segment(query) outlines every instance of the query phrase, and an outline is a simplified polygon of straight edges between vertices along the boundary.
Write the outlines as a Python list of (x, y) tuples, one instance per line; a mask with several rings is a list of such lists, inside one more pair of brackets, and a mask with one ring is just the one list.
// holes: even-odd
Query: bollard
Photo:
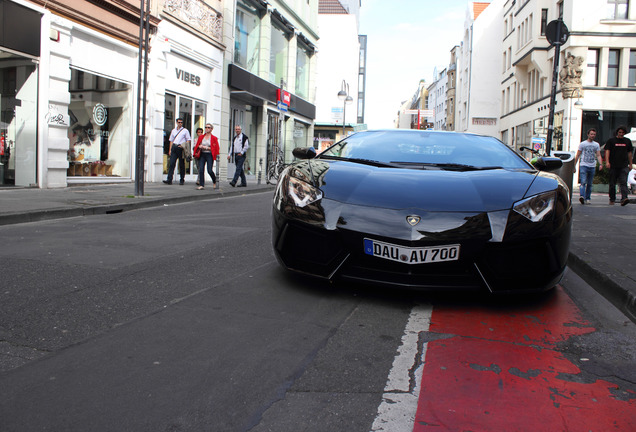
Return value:
[(219, 167), (220, 159), (220, 155), (217, 155), (216, 161), (216, 176), (217, 180), (215, 189), (219, 189), (220, 185), (220, 171)]

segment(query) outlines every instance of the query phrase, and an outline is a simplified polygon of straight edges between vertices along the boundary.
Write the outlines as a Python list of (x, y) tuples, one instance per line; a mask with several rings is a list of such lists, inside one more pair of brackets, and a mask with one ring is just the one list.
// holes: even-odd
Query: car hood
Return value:
[(343, 161), (331, 161), (313, 160), (312, 169), (325, 199), (334, 200), (344, 203), (394, 209), (418, 208), (430, 211), (459, 212), (486, 212), (508, 209), (516, 202), (529, 195), (558, 188), (558, 179), (553, 175), (530, 170), (511, 171), (503, 169), (478, 171), (425, 170), (379, 167)]

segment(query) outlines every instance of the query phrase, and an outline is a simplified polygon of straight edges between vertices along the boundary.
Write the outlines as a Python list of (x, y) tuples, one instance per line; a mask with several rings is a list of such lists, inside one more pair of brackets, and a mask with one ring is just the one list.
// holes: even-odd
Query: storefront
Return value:
[[(176, 119), (181, 118), (184, 126), (189, 132), (192, 137), (191, 150), (196, 143), (196, 131), (199, 127), (203, 130), (208, 118), (208, 104), (207, 100), (211, 91), (212, 70), (196, 63), (186, 58), (172, 53), (167, 53), (167, 75), (164, 109), (164, 129), (163, 133), (164, 141), (164, 174), (167, 174), (168, 164), (169, 139), (171, 132), (176, 127)], [(186, 161), (186, 179), (193, 180), (198, 173), (196, 163)], [(174, 173), (178, 177), (178, 163)]]
[[(154, 70), (155, 90), (159, 90), (159, 83), (165, 85), (163, 107), (155, 107), (155, 112), (163, 112), (161, 139), (161, 160), (152, 162), (160, 164), (159, 178), (151, 174), (152, 181), (160, 181), (167, 178), (169, 159), (168, 155), (170, 133), (176, 126), (176, 120), (180, 118), (191, 136), (190, 151), (194, 148), (197, 138), (197, 129), (205, 130), (205, 123), (211, 123), (214, 128), (212, 133), (220, 140), (221, 104), (222, 51), (203, 40), (187, 32), (170, 22), (164, 21), (159, 26), (158, 43), (154, 48), (159, 54), (154, 61), (158, 68)], [(185, 181), (190, 182), (196, 181), (199, 170), (194, 161), (185, 161)], [(175, 178), (180, 179), (179, 164), (177, 162), (174, 173)], [(218, 172), (218, 163), (213, 168)]]
[(68, 112), (70, 125), (68, 131), (69, 145), (68, 158), (69, 162), (68, 177), (76, 180), (80, 176), (82, 180), (124, 178), (129, 180), (132, 176), (132, 160), (133, 156), (132, 139), (134, 134), (132, 120), (132, 84), (91, 72), (71, 67), (71, 79), (69, 83), (70, 101)]
[[(240, 125), (250, 139), (250, 149), (246, 163), (246, 175), (253, 176), (251, 180), (257, 180), (259, 172), (264, 176), (271, 164), (281, 157), (283, 161), (290, 161), (293, 157), (291, 153), (294, 147), (304, 147), (312, 145), (310, 137), (313, 133), (313, 120), (315, 116), (315, 106), (298, 97), (294, 94), (288, 93), (288, 105), (282, 105), (279, 100), (280, 96), (280, 88), (250, 73), (241, 67), (231, 64), (228, 69), (228, 84), (231, 90), (231, 106), (232, 110), (231, 131), (235, 125)], [(232, 162), (228, 166), (228, 177), (232, 177), (234, 171)]]
[(42, 15), (38, 12), (20, 4), (2, 1), (0, 5), (2, 9), (0, 24), (3, 30), (0, 34), (0, 186), (37, 186), (38, 148), (38, 124), (37, 119), (41, 21)]
[[(56, 62), (57, 68), (51, 70), (52, 78), (64, 73), (70, 78), (68, 82), (69, 103), (65, 115), (68, 143), (66, 158), (68, 163), (67, 184), (131, 181), (134, 175), (135, 141), (135, 114), (136, 110), (134, 84), (137, 74), (137, 51), (135, 47), (121, 42), (83, 26), (59, 19), (55, 26), (69, 33), (69, 37), (54, 45), (56, 53), (68, 49), (73, 53), (67, 65)], [(49, 144), (49, 158), (58, 157), (58, 152)], [(52, 125), (48, 135), (52, 136)]]

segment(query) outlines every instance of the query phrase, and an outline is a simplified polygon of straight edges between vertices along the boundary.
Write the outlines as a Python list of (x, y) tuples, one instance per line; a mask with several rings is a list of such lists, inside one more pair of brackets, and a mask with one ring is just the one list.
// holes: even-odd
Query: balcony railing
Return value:
[(164, 6), (164, 10), (173, 16), (188, 24), (210, 37), (218, 40), (222, 40), (222, 14), (204, 2), (195, 0), (165, 0)]

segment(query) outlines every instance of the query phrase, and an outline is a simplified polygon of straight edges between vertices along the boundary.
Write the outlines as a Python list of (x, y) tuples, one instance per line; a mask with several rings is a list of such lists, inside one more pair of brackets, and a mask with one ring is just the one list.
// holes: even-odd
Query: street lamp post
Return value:
[(338, 98), (343, 101), (343, 118), (342, 133), (344, 139), (345, 133), (346, 109), (346, 105), (353, 102), (353, 98), (349, 94), (349, 86), (343, 78), (342, 82), (341, 89), (338, 93)]

